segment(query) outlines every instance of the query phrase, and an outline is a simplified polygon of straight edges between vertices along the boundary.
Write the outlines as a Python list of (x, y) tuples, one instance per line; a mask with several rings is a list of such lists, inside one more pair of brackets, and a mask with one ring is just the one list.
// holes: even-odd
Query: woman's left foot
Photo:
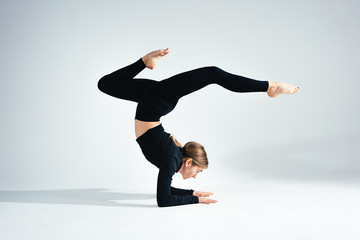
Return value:
[(142, 59), (147, 68), (152, 69), (154, 69), (158, 60), (162, 57), (169, 53), (169, 48), (165, 49), (162, 49), (154, 51), (151, 52), (145, 55)]
[(296, 86), (287, 83), (277, 82), (273, 82), (269, 81), (269, 86), (267, 92), (268, 96), (271, 97), (275, 97), (279, 95), (280, 94), (293, 94), (299, 91), (299, 87), (294, 87)]

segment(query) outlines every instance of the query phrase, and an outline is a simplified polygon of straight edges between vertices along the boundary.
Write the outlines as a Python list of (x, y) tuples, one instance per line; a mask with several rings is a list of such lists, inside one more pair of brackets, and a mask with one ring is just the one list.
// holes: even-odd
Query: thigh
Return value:
[(111, 79), (101, 79), (99, 82), (99, 89), (103, 92), (111, 96), (122, 99), (137, 102), (139, 102), (142, 97), (148, 88), (153, 86), (158, 82), (150, 79), (133, 78), (135, 79), (124, 79), (120, 81), (115, 81)]
[(203, 67), (184, 72), (178, 74), (168, 78), (160, 81), (157, 87), (158, 94), (162, 95), (164, 98), (171, 99), (179, 99), (184, 96), (196, 91), (210, 84), (215, 83), (218, 77), (217, 72), (217, 68), (212, 66), (206, 66), (208, 67)]
[(137, 105), (136, 114), (135, 119), (148, 122), (153, 122), (160, 121), (160, 117), (161, 117), (171, 112), (175, 107), (178, 101), (178, 100), (164, 98), (162, 94), (159, 94), (158, 89), (158, 84), (154, 84), (154, 85), (148, 88), (143, 95)]

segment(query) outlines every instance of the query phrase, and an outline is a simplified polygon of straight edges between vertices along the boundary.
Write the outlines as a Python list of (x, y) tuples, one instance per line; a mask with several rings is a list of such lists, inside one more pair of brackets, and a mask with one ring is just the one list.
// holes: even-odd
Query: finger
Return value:
[(207, 194), (214, 194), (211, 192), (202, 192), (200, 193)]
[(202, 192), (203, 194), (212, 195), (214, 194), (211, 192)]
[(215, 195), (213, 193), (209, 192), (204, 192), (203, 194), (207, 196), (207, 197), (211, 195)]

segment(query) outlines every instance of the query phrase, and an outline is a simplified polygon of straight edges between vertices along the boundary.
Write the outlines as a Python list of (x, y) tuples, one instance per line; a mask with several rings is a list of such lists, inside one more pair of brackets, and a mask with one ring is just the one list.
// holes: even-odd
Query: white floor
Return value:
[[(360, 133), (360, 67), (360, 30), (360, 1), (326, 0), (280, 1), (188, 1), (86, 1), (0, 1), (1, 20), (0, 91), (0, 240), (127, 240), (131, 239), (302, 240), (360, 240), (360, 163), (359, 159)], [(210, 205), (197, 204), (164, 208), (157, 207), (155, 198), (157, 169), (145, 160), (135, 140), (134, 129), (135, 103), (107, 96), (98, 90), (97, 81), (106, 74), (132, 63), (150, 51), (168, 47), (171, 52), (152, 70), (146, 69), (135, 77), (159, 80), (199, 67), (217, 66), (231, 73), (263, 80), (287, 82), (301, 87), (296, 95), (270, 99), (263, 93), (236, 94), (213, 84), (183, 98), (172, 113), (161, 119), (166, 130), (184, 144), (188, 141), (197, 141), (206, 147), (210, 162), (209, 169), (195, 180), (182, 181), (181, 176), (175, 176), (173, 186), (213, 192), (218, 203)]]
[(310, 182), (304, 183), (261, 180), (249, 177), (240, 179), (233, 178), (208, 187), (217, 194), (213, 196), (220, 202), (210, 205), (198, 204), (164, 208), (158, 208), (156, 204), (155, 195), (150, 193), (135, 193), (125, 192), (120, 189), (76, 189), (32, 191), (2, 191), (0, 197), (0, 239), (8, 240), (33, 239), (138, 239), (182, 239), (186, 238), (195, 239), (261, 239), (339, 239), (354, 240), (360, 238), (360, 203), (360, 192), (358, 186), (341, 183), (332, 183)]

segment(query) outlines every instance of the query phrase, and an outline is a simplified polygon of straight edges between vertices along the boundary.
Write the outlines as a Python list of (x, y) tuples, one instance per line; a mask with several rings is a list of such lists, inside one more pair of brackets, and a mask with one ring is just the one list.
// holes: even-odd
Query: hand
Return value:
[(211, 192), (206, 192), (194, 191), (192, 195), (194, 196), (203, 197), (209, 197), (211, 195), (215, 195)]
[(217, 203), (217, 200), (213, 199), (206, 198), (202, 197), (199, 197), (199, 203), (203, 203), (208, 204), (213, 203)]
[(208, 204), (213, 203), (217, 203), (217, 200), (207, 198), (205, 197), (209, 197), (211, 195), (215, 195), (211, 192), (206, 192), (194, 191), (193, 194), (193, 196), (195, 196), (199, 197), (199, 203), (203, 203)]

